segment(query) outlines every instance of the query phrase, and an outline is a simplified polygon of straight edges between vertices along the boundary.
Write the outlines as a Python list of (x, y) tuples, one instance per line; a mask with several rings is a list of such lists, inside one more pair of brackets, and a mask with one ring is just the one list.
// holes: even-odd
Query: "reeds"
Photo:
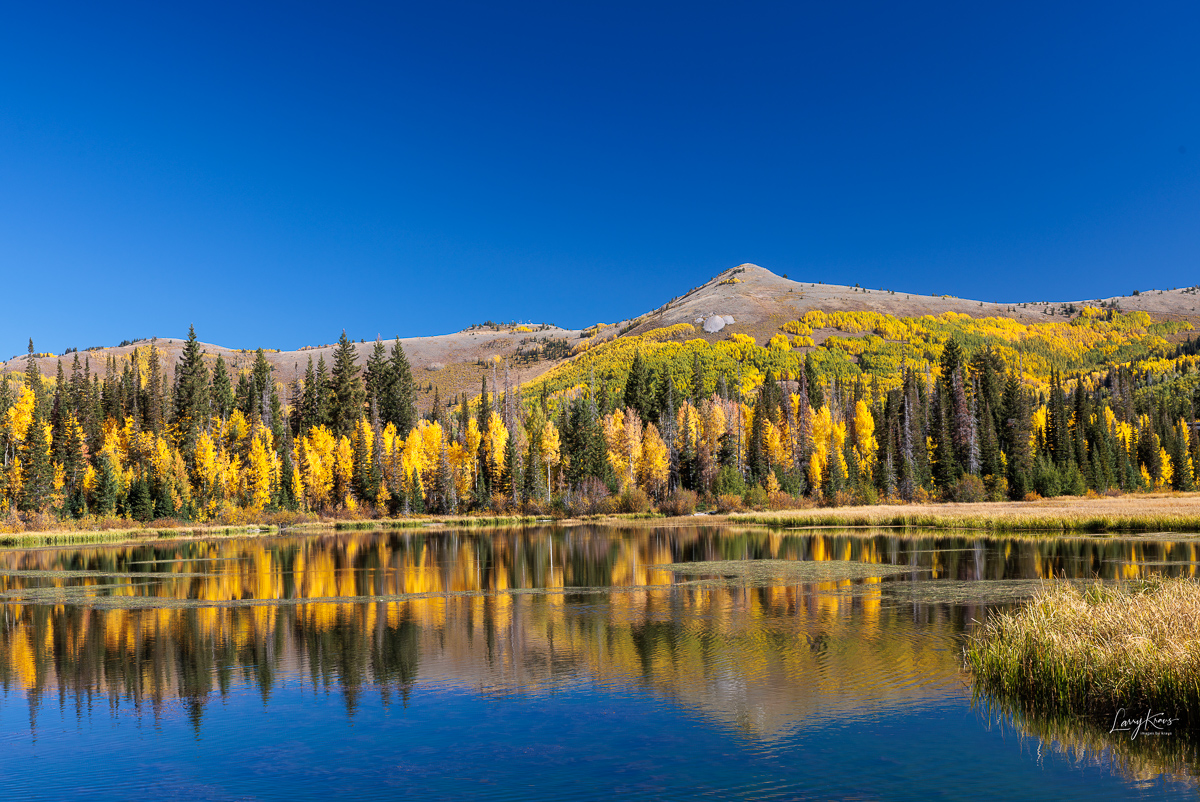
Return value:
[(735, 514), (729, 517), (735, 521), (778, 527), (877, 527), (955, 530), (979, 530), (997, 533), (1023, 532), (1052, 534), (1073, 533), (1147, 533), (1151, 532), (1200, 533), (1200, 498), (1190, 496), (1126, 497), (1115, 499), (1057, 499), (1043, 503), (1008, 502), (1004, 503), (857, 507)]
[(1176, 731), (1200, 726), (1200, 583), (1190, 579), (1154, 579), (1146, 582), (1117, 585), (1052, 583), (1034, 600), (1014, 613), (994, 613), (965, 647), (966, 662), (976, 680), (978, 690), (1036, 712), (1090, 715), (1101, 721), (1114, 721), (1123, 709), (1130, 719), (1150, 712), (1177, 719), (1173, 726)]

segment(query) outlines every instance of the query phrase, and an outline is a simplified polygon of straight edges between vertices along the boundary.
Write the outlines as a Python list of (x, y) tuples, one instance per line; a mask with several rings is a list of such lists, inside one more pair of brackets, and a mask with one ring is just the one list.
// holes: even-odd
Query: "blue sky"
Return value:
[(0, 358), (22, 351), (29, 335), (41, 351), (106, 344), (141, 336), (183, 336), (192, 322), (203, 340), (236, 347), (293, 347), (332, 339), (441, 333), (488, 319), (544, 320), (570, 326), (611, 321), (652, 308), (730, 266), (749, 261), (795, 278), (1000, 300), (1091, 297), (1200, 282), (1200, 61), (1195, 42), (1200, 6), (1189, 4), (804, 4), (488, 3), (211, 4), (9, 4), (0, 15), (0, 267), (6, 299), (0, 317)]

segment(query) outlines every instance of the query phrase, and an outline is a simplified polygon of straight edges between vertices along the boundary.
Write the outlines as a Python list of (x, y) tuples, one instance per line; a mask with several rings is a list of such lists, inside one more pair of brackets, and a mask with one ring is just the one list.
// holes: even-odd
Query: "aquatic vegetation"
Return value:
[(1200, 497), (1193, 496), (1131, 496), (1112, 499), (1057, 500), (1031, 504), (1002, 502), (985, 504), (901, 505), (756, 512), (729, 516), (734, 521), (786, 528), (835, 526), (842, 527), (883, 527), (981, 531), (1001, 533), (1022, 532), (1050, 534), (1077, 533), (1200, 533)]
[(993, 614), (965, 648), (966, 661), (981, 691), (1037, 711), (1091, 714), (1112, 721), (1124, 710), (1133, 718), (1149, 710), (1175, 720), (1167, 726), (1182, 729), (1200, 722), (1200, 583), (1190, 579), (1155, 579), (1145, 582), (1114, 585), (1051, 583), (1034, 601), (1016, 612)]

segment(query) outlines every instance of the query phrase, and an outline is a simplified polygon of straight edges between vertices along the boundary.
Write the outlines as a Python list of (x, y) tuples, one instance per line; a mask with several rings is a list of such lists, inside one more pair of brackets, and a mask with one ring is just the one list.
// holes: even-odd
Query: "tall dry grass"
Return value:
[(1101, 533), (1118, 532), (1136, 533), (1153, 532), (1200, 533), (1200, 495), (1194, 494), (1155, 495), (1135, 495), (1112, 498), (1058, 498), (1035, 502), (1007, 502), (968, 504), (902, 504), (735, 514), (730, 517), (741, 522), (783, 527), (853, 526), (979, 530), (998, 532), (1043, 532), (1049, 534), (1073, 532)]
[(1179, 729), (1200, 726), (1200, 583), (1193, 580), (1156, 578), (1147, 582), (1114, 586), (1053, 583), (1034, 600), (1016, 612), (993, 614), (965, 648), (965, 657), (979, 690), (1040, 712), (1086, 714), (1111, 721), (1122, 708), (1133, 717), (1149, 710), (1180, 719)]

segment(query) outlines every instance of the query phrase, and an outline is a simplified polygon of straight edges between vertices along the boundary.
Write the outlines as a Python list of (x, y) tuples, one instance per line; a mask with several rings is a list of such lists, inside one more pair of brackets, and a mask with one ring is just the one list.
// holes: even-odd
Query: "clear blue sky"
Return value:
[(8, 3), (0, 16), (0, 358), (22, 351), (29, 335), (41, 351), (109, 344), (139, 336), (183, 336), (192, 322), (203, 340), (236, 347), (292, 347), (334, 340), (343, 326), (353, 338), (441, 333), (487, 319), (536, 319), (577, 327), (642, 312), (738, 263), (753, 262), (796, 278), (1001, 300), (1090, 297), (1200, 282), (1200, 4), (836, 3), (623, 4), (607, 3), (196, 4)]

